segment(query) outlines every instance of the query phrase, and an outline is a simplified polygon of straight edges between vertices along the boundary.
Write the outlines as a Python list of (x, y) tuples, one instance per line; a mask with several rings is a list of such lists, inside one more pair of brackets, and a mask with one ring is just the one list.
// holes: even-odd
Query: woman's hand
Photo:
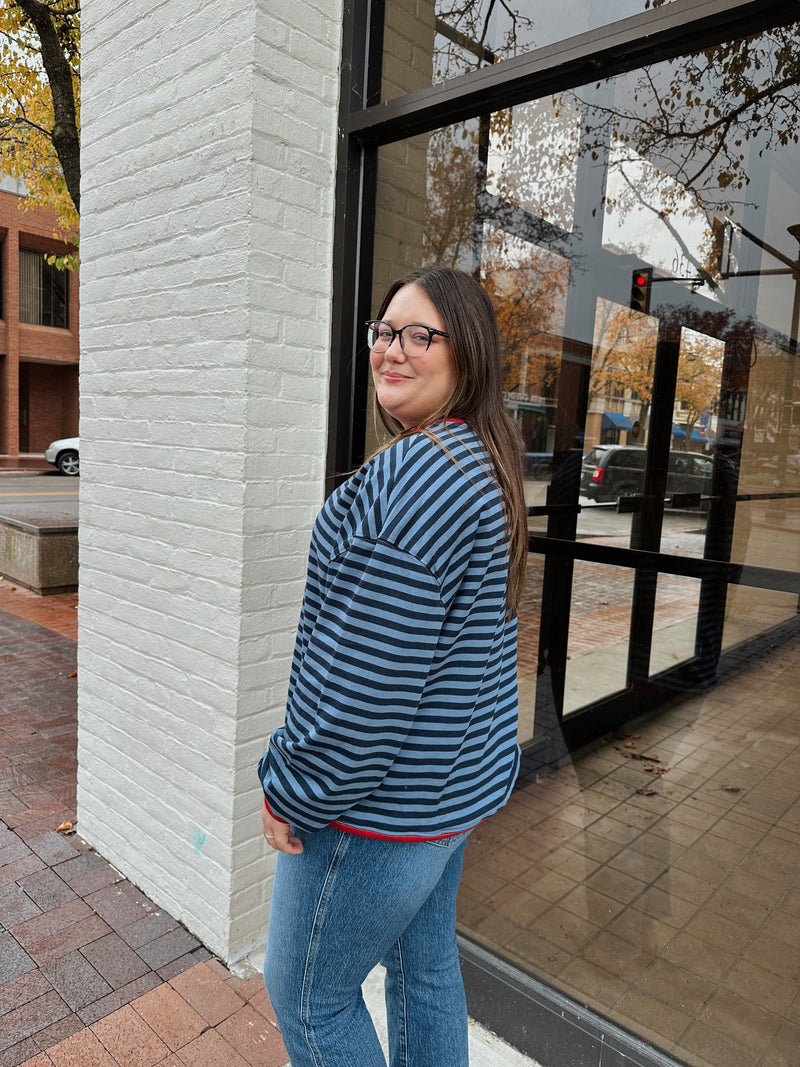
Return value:
[(276, 850), (290, 854), (297, 854), (303, 852), (303, 845), (299, 838), (291, 834), (289, 824), (274, 817), (264, 805), (262, 805), (262, 822), (264, 835), (269, 845)]

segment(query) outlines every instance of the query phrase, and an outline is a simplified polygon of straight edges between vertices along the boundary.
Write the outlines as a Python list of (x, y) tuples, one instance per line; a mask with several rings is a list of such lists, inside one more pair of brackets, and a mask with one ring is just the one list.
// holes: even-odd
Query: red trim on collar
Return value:
[[(434, 426), (438, 424), (438, 423), (442, 423), (446, 425), (451, 424), (461, 424), (466, 425), (466, 421), (462, 419), (458, 418), (450, 418), (446, 419), (442, 419), (428, 425)], [(414, 432), (419, 432), (421, 429), (421, 427), (416, 427)]]

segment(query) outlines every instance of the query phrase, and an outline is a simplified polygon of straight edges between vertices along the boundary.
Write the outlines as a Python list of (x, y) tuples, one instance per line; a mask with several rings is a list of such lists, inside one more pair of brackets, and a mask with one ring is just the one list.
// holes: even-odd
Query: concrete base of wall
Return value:
[(45, 511), (36, 505), (20, 505), (0, 515), (0, 575), (42, 595), (76, 591), (78, 586), (78, 528), (76, 516), (70, 512)]

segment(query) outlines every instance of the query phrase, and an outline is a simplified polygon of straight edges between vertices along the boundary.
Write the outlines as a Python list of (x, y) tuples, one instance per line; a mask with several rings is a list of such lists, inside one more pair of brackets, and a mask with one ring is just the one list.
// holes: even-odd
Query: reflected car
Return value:
[(79, 438), (75, 438), (61, 439), (52, 442), (45, 451), (45, 459), (59, 469), (60, 473), (69, 476), (79, 476)]
[[(624, 496), (632, 496), (643, 492), (647, 449), (643, 447), (618, 445), (598, 445), (584, 457), (581, 470), (581, 494), (596, 502), (610, 502)], [(675, 493), (689, 493), (710, 494), (712, 486), (713, 463), (710, 457), (692, 452), (673, 450), (669, 452), (666, 491), (668, 495)]]

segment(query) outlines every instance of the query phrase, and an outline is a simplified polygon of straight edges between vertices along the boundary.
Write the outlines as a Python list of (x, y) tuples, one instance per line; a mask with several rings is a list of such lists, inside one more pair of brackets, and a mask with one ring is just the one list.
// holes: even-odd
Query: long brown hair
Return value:
[(486, 291), (470, 274), (448, 267), (431, 267), (417, 270), (397, 280), (390, 286), (376, 317), (381, 320), (396, 292), (412, 283), (423, 289), (444, 320), (453, 356), (457, 382), (450, 398), (420, 426), (407, 430), (375, 401), (378, 415), (395, 440), (421, 430), (445, 446), (429, 428), (432, 424), (447, 418), (463, 419), (484, 443), (492, 459), (495, 476), (503, 498), (509, 542), (509, 572), (507, 599), (509, 617), (516, 615), (523, 588), (528, 546), (527, 510), (524, 493), (520, 434), (516, 423), (506, 409), (502, 397), (500, 341), (494, 308)]

